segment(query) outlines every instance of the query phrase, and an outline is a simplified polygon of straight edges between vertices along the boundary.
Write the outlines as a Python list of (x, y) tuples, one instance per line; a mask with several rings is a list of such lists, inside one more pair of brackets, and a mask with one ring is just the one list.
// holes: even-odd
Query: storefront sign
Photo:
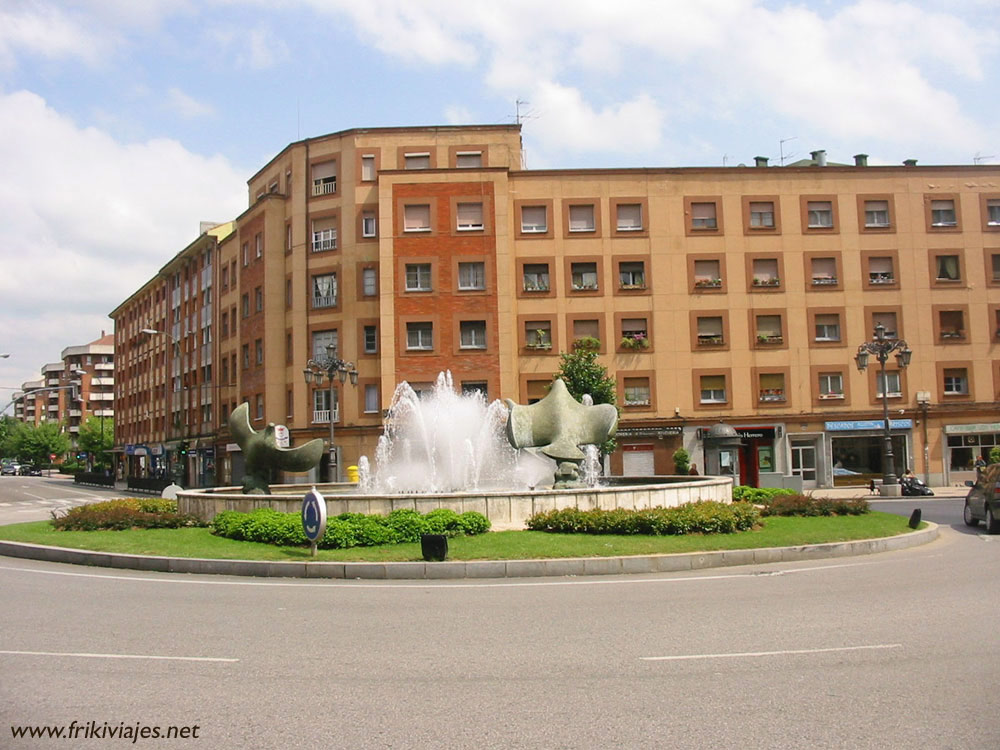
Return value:
[(669, 435), (681, 435), (683, 430), (681, 426), (665, 426), (663, 427), (640, 427), (622, 428), (617, 430), (616, 437), (621, 438), (646, 437), (663, 437)]
[[(830, 431), (880, 430), (884, 429), (884, 420), (846, 420), (844, 421), (831, 421), (825, 422), (825, 430)], [(913, 419), (890, 419), (890, 429), (912, 429), (913, 425)]]
[(776, 429), (773, 425), (769, 427), (733, 427), (741, 439), (775, 439), (777, 435)]
[(993, 433), (1000, 432), (1000, 423), (981, 423), (978, 424), (945, 425), (944, 430), (945, 434)]
[(287, 426), (283, 425), (275, 425), (274, 432), (275, 440), (277, 447), (284, 448), (290, 448), (290, 435)]

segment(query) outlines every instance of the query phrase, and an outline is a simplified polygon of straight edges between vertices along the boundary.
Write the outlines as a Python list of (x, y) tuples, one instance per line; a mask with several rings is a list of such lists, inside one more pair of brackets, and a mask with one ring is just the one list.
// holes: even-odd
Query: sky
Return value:
[(917, 158), (921, 164), (1000, 163), (1000, 97), (995, 96), (1000, 52), (997, 0), (799, 0), (244, 0), (0, 0), (0, 354), (0, 407), (22, 382), (38, 379), (42, 365), (59, 361), (62, 348), (88, 343), (114, 328), (108, 314), (152, 277), (165, 262), (197, 237), (200, 221), (229, 221), (248, 206), (246, 180), (291, 141), (356, 127), (511, 123), (521, 119), (527, 168), (734, 166), (764, 155), (777, 165), (825, 148), (831, 161), (851, 163), (853, 154), (867, 153), (873, 166)]

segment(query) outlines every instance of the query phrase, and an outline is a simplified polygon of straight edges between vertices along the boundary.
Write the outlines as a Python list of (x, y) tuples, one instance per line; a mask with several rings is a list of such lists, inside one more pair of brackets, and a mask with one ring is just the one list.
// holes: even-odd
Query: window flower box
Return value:
[(895, 284), (895, 278), (891, 273), (883, 272), (881, 273), (869, 273), (869, 284), (874, 285)]
[(549, 350), (552, 348), (552, 344), (549, 342), (537, 342), (535, 343), (530, 343), (526, 344), (525, 348), (533, 350)]
[(722, 278), (714, 278), (712, 279), (695, 279), (695, 288), (721, 288), (722, 284)]
[(634, 399), (625, 401), (625, 406), (650, 406), (650, 399)]
[(835, 285), (838, 283), (838, 279), (836, 277), (828, 276), (816, 276), (812, 278), (812, 285), (816, 286), (829, 285)]
[(572, 286), (574, 291), (595, 291), (599, 288), (596, 283), (578, 283), (574, 282)]
[(648, 339), (644, 333), (635, 333), (623, 336), (620, 342), (620, 348), (636, 351), (648, 349), (650, 345)]
[(822, 393), (818, 396), (820, 400), (827, 400), (844, 399), (844, 393)]
[(724, 344), (724, 338), (720, 335), (716, 335), (712, 336), (698, 336), (697, 342), (699, 346), (718, 346)]
[(523, 291), (528, 292), (547, 292), (551, 289), (547, 283), (533, 282), (524, 281)]
[(784, 390), (780, 389), (762, 389), (759, 394), (759, 400), (762, 402), (784, 402), (786, 398)]
[(780, 280), (778, 277), (770, 278), (754, 277), (752, 283), (753, 286), (766, 287), (776, 287), (780, 286)]
[(757, 342), (760, 344), (779, 344), (783, 343), (783, 336), (779, 334), (757, 334)]
[(647, 288), (645, 282), (639, 283), (621, 284), (619, 288), (621, 290), (644, 290)]
[(941, 339), (965, 339), (964, 331), (960, 330), (949, 330), (947, 331), (941, 331)]

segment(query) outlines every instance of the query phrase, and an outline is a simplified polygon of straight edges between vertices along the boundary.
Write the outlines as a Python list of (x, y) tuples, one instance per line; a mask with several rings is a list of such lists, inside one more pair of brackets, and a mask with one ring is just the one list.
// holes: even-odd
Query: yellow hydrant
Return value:
[(354, 483), (359, 483), (359, 471), (357, 465), (349, 465), (346, 470), (348, 481)]

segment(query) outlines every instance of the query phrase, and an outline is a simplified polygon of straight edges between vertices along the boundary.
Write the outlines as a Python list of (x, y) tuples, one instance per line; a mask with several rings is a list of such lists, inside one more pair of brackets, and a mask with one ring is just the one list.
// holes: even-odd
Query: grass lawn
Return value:
[[(530, 531), (503, 531), (449, 539), (449, 559), (456, 560), (626, 556), (789, 546), (885, 537), (908, 532), (907, 518), (881, 512), (873, 512), (859, 516), (802, 518), (798, 517), (767, 517), (762, 528), (753, 531), (730, 534), (675, 536), (564, 535)], [(309, 548), (281, 547), (215, 537), (205, 528), (161, 529), (118, 531), (57, 531), (46, 521), (0, 526), (0, 539), (63, 547), (132, 554), (219, 559), (298, 561), (310, 559)], [(319, 550), (316, 560), (387, 562), (422, 560), (420, 543), (333, 550)]]

